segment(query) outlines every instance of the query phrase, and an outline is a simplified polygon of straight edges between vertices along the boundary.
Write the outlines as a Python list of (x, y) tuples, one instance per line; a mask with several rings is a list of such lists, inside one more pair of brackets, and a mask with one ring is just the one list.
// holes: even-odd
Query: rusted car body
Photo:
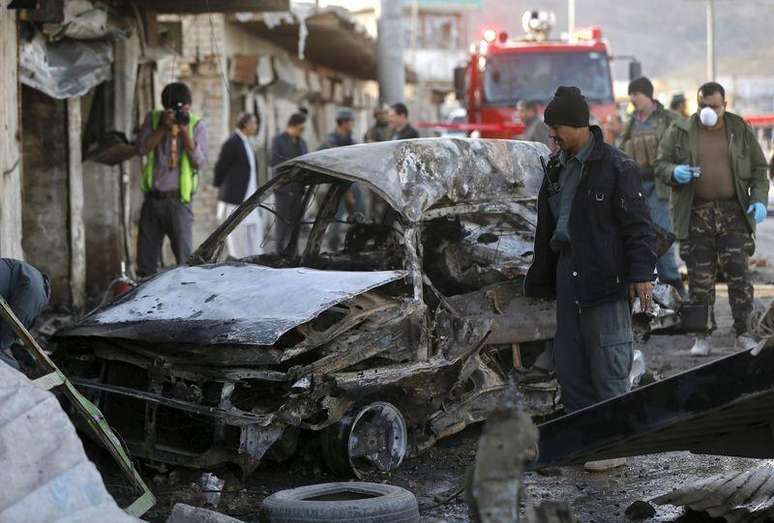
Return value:
[[(516, 354), (528, 360), (555, 331), (553, 304), (533, 303), (521, 295), (522, 279), (531, 260), (535, 214), (535, 197), (542, 174), (540, 156), (549, 154), (545, 146), (529, 142), (438, 138), (367, 144), (315, 152), (280, 165), (272, 179), (237, 209), (195, 252), (187, 264), (154, 276), (118, 301), (58, 333), (56, 356), (80, 388), (91, 393), (112, 425), (122, 434), (135, 456), (198, 468), (236, 462), (247, 475), (267, 454), (278, 459), (293, 451), (300, 430), (323, 432), (323, 448), (334, 467), (362, 473), (370, 468), (386, 471), (398, 465), (406, 452), (417, 452), (487, 416), (505, 388)], [(230, 232), (260, 205), (271, 220), (279, 220), (269, 204), (274, 190), (296, 190), (300, 203), (287, 247), (282, 252), (222, 262), (224, 241)], [(355, 186), (371, 205), (370, 218), (342, 219), (343, 200)], [(535, 408), (552, 408), (553, 393), (540, 393)]]

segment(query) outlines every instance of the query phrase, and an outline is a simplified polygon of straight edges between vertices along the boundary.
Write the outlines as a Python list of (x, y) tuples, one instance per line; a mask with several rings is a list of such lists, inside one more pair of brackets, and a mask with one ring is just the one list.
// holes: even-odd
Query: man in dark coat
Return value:
[(408, 115), (409, 117), (408, 109), (405, 104), (398, 102), (391, 106), (388, 113), (388, 118), (393, 131), (391, 139), (396, 140), (419, 138), (419, 133), (409, 122)]
[[(275, 189), (274, 194), (277, 217), (275, 232), (276, 251), (281, 254), (287, 246), (294, 226), (294, 222), (298, 220), (303, 198), (303, 186), (294, 182), (282, 186)], [(273, 139), (271, 149), (271, 167), (273, 168), (285, 161), (306, 154), (308, 150), (306, 142), (302, 137), (307, 119), (304, 112), (299, 111), (290, 116), (285, 131)]]
[[(351, 222), (356, 213), (364, 217), (366, 212), (364, 191), (359, 184), (353, 182), (345, 194), (336, 216), (336, 222), (333, 223), (327, 236), (328, 240), (328, 248), (336, 252), (341, 244), (339, 221), (344, 221), (348, 217)], [(355, 115), (352, 109), (347, 107), (336, 110), (336, 129), (327, 136), (325, 141), (318, 149), (324, 149), (349, 146), (357, 143), (353, 137)]]
[[(255, 153), (250, 138), (258, 131), (258, 118), (253, 114), (244, 113), (238, 117), (235, 131), (224, 144), (214, 170), (214, 185), (219, 188), (217, 215), (219, 220), (225, 220), (240, 204), (257, 190), (257, 165)], [(262, 253), (263, 231), (262, 221), (259, 213), (256, 209), (249, 215), (231, 232), (226, 241), (229, 255), (237, 259)]]
[(544, 182), (539, 193), (534, 260), (526, 278), (525, 291), (530, 297), (557, 298), (557, 330), (555, 341), (557, 372), (565, 408), (573, 411), (629, 391), (628, 379), (633, 355), (629, 298), (638, 297), (646, 310), (651, 304), (651, 280), (656, 260), (653, 250), (654, 235), (637, 165), (618, 149), (604, 142), (600, 127), (589, 125), (589, 110), (585, 99), (576, 87), (560, 87), (546, 109), (544, 118), (560, 151), (550, 158)]
[[(560, 151), (550, 157), (538, 199), (538, 220), (535, 239), (534, 259), (525, 281), (525, 292), (529, 297), (557, 299), (557, 326), (554, 345), (557, 376), (562, 389), (562, 400), (566, 410), (572, 412), (627, 392), (630, 388), (629, 376), (633, 358), (633, 339), (629, 299), (637, 297), (646, 311), (651, 307), (651, 284), (656, 258), (652, 248), (655, 238), (646, 200), (643, 196), (640, 173), (636, 164), (621, 151), (605, 142), (600, 127), (589, 125), (589, 107), (577, 87), (559, 87), (544, 113), (544, 121), (551, 129), (550, 134)], [(602, 470), (623, 464), (617, 461), (613, 463), (589, 463), (589, 470)]]

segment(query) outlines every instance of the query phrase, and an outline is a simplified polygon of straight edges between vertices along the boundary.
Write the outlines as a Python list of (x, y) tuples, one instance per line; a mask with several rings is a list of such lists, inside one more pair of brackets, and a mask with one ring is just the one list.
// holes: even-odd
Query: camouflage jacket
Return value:
[[(674, 168), (680, 164), (698, 165), (698, 148), (697, 141), (698, 117), (695, 113), (686, 121), (678, 120), (669, 129), (660, 144), (655, 167), (656, 175), (664, 182), (672, 186), (672, 210), (675, 234), (678, 240), (687, 240), (694, 197), (694, 187), (692, 183), (678, 184), (673, 179)], [(724, 115), (737, 199), (745, 216), (750, 232), (755, 233), (755, 223), (753, 217), (745, 212), (751, 203), (758, 202), (768, 205), (769, 181), (767, 177), (768, 165), (753, 131), (740, 116), (728, 112)]]
[[(665, 109), (661, 103), (655, 102), (657, 107), (653, 116), (656, 118), (655, 132), (656, 140), (656, 145), (660, 144), (669, 128), (677, 119), (677, 114)], [(632, 138), (635, 116), (632, 115), (627, 124), (621, 139), (619, 147), (626, 152)], [(657, 195), (662, 199), (670, 199), (671, 193), (670, 186), (662, 181), (657, 175), (655, 180)], [(654, 166), (651, 165), (646, 168), (648, 171), (654, 171)]]

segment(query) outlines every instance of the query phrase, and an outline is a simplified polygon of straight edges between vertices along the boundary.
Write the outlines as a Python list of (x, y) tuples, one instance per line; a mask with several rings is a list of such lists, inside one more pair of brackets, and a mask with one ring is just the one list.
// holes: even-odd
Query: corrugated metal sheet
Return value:
[(768, 349), (753, 357), (749, 351), (737, 353), (546, 423), (540, 426), (540, 455), (536, 466), (579, 464), (592, 460), (683, 450), (697, 453), (759, 458), (774, 458), (774, 433), (771, 428), (774, 412), (774, 350)]
[(730, 523), (748, 523), (770, 521), (774, 520), (774, 467), (771, 462), (766, 462), (747, 470), (713, 477), (678, 489), (670, 493), (657, 497), (653, 501), (660, 505), (670, 505), (686, 507), (698, 512), (703, 512), (713, 518), (721, 518)]

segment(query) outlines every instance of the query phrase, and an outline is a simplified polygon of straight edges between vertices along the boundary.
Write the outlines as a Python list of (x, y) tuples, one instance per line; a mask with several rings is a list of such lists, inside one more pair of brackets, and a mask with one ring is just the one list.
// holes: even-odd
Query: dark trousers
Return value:
[(681, 242), (680, 253), (687, 265), (690, 296), (691, 303), (695, 305), (704, 304), (711, 308), (715, 301), (715, 286), (718, 267), (725, 275), (728, 288), (729, 303), (731, 308), (736, 334), (740, 335), (747, 331), (747, 323), (753, 307), (754, 293), (748, 270), (749, 257), (754, 251), (754, 242), (747, 227), (746, 220), (737, 201), (722, 201), (697, 203), (692, 210), (688, 242)]
[(193, 214), (190, 204), (184, 204), (174, 197), (166, 198), (156, 198), (146, 195), (141, 211), (139, 226), (138, 257), (138, 276), (143, 277), (155, 274), (158, 270), (161, 259), (163, 241), (165, 236), (169, 237), (171, 245), (177, 264), (185, 263), (193, 251)]
[[(23, 325), (29, 328), (49, 301), (50, 295), (50, 286), (43, 274), (30, 265), (18, 260), (10, 260), (2, 259), (0, 263), (0, 291), (14, 313)], [(17, 368), (15, 361), (8, 357), (5, 351), (9, 348), (16, 337), (14, 330), (7, 322), (0, 320), (0, 358)]]
[[(669, 198), (663, 199), (659, 196), (654, 181), (645, 180), (642, 184), (643, 192), (646, 196), (652, 219), (654, 223), (669, 232), (673, 232), (670, 204)], [(674, 245), (658, 259), (656, 267), (659, 279), (663, 282), (683, 289), (683, 287), (677, 264), (676, 255), (676, 249)]]
[(274, 194), (275, 202), (275, 209), (277, 213), (275, 232), (275, 242), (277, 253), (281, 253), (286, 248), (293, 230), (297, 221), (303, 201), (303, 187), (296, 184), (289, 184), (288, 186), (276, 190)]
[(576, 305), (572, 263), (570, 256), (561, 256), (557, 268), (557, 328), (554, 344), (554, 353), (557, 377), (561, 387), (562, 402), (566, 411), (572, 412), (630, 391), (629, 375), (633, 359), (633, 337), (629, 304), (624, 300), (581, 309)]

